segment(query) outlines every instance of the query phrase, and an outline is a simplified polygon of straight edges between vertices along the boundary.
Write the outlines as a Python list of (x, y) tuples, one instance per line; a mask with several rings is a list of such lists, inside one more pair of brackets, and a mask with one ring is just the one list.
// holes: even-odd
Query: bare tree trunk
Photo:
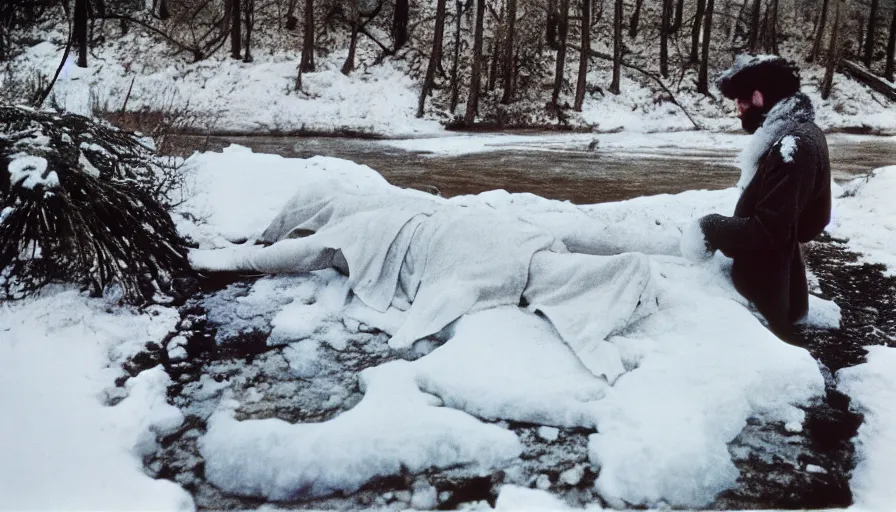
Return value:
[(557, 34), (559, 17), (557, 13), (557, 0), (548, 0), (546, 10), (547, 10), (546, 29), (545, 36), (546, 34), (546, 41), (549, 47), (553, 49), (557, 49)]
[(870, 11), (865, 39), (864, 60), (865, 65), (870, 68), (873, 59), (876, 25), (878, 6), (878, 0), (871, 0)]
[(703, 33), (702, 56), (698, 76), (697, 89), (699, 93), (709, 95), (708, 80), (708, 64), (710, 49), (711, 34), (714, 5), (714, 0), (707, 0), (706, 11), (704, 17), (704, 28)]
[(297, 4), (298, 0), (289, 0), (286, 16), (285, 15), (286, 21), (285, 28), (290, 31), (295, 30), (298, 26), (298, 19), (295, 15), (295, 11)]
[(240, 0), (231, 0), (231, 6), (232, 10), (231, 15), (231, 57), (234, 59), (241, 59), (241, 20), (242, 18)]
[(778, 54), (777, 33), (778, 5), (778, 0), (769, 0), (770, 4), (767, 9), (767, 21), (765, 46), (765, 50), (771, 53)]
[(513, 92), (513, 77), (515, 68), (514, 63), (514, 46), (515, 26), (517, 11), (517, 5), (516, 0), (507, 0), (507, 18), (504, 51), (503, 94), (501, 103), (506, 104), (511, 103)]
[(423, 116), (426, 98), (429, 94), (433, 85), (436, 71), (440, 64), (443, 44), (444, 25), (446, 8), (446, 0), (438, 0), (433, 41), (433, 47), (420, 95), (416, 117), (420, 118)]
[(827, 16), (829, 4), (829, 0), (823, 0), (823, 3), (820, 18), (815, 34), (814, 41), (811, 53), (807, 62), (815, 62), (818, 58), (821, 47), (826, 26)]
[(162, 20), (168, 20), (170, 17), (170, 12), (168, 6), (168, 0), (160, 0), (159, 5), (159, 18)]
[(632, 15), (630, 19), (629, 36), (631, 38), (636, 38), (638, 33), (638, 28), (640, 19), (640, 15), (643, 3), (643, 0), (636, 0), (635, 7)]
[(342, 74), (348, 76), (355, 68), (355, 59), (358, 36), (358, 22), (353, 23), (348, 54), (343, 66), (341, 69)]
[(76, 0), (74, 8), (74, 25), (75, 39), (79, 49), (78, 53), (77, 66), (87, 68), (88, 38), (88, 21), (87, 0)]
[(396, 52), (408, 42), (408, 37), (409, 0), (396, 0), (393, 19), (392, 32), (394, 43), (393, 47)]
[(699, 55), (700, 41), (700, 37), (706, 5), (706, 0), (697, 0), (696, 11), (692, 27), (692, 37), (691, 44), (690, 63), (695, 64), (700, 62)]
[(864, 37), (865, 21), (860, 14), (857, 17), (857, 46), (856, 44), (857, 51), (856, 55), (852, 56), (854, 59), (859, 61), (863, 60)]
[(455, 35), (453, 61), (451, 71), (451, 91), (450, 106), (449, 110), (453, 114), (457, 106), (459, 99), (459, 80), (458, 76), (460, 48), (461, 44), (461, 24), (463, 5), (463, 0), (456, 0)]
[(303, 42), (300, 68), (302, 72), (315, 72), (314, 51), (314, 46), (315, 40), (314, 33), (315, 29), (314, 18), (314, 0), (305, 0), (303, 33)]
[(3, 18), (4, 13), (0, 9), (0, 62), (6, 61), (6, 40), (5, 21)]
[(614, 11), (614, 42), (613, 65), (613, 72), (611, 84), (609, 89), (612, 94), (620, 94), (621, 64), (623, 49), (622, 24), (623, 16), (623, 0), (615, 0)]
[(568, 30), (568, 22), (569, 0), (559, 0), (558, 38), (558, 45), (554, 87), (552, 95), (552, 104), (557, 107), (564, 77), (564, 70), (566, 57)]
[(668, 38), (669, 34), (672, 5), (672, 0), (662, 0), (662, 14), (660, 34), (660, 72), (663, 77), (667, 79), (669, 75), (668, 64)]
[(244, 62), (250, 63), (254, 60), (251, 54), (251, 35), (254, 23), (254, 16), (255, 0), (243, 0), (244, 4), (245, 20), (246, 33), (245, 40)]
[[(503, 21), (502, 21), (497, 29), (493, 33), (491, 44), (489, 59), (489, 65), (487, 79), (487, 89), (489, 92), (493, 91), (497, 85), (498, 67), (499, 64), (500, 44), (504, 37), (503, 34), (504, 30)], [(503, 20), (503, 14), (500, 18)]]
[[(466, 126), (472, 126), (478, 111), (478, 106), (481, 83), (483, 39), (483, 29), (485, 6), (485, 0), (476, 0), (476, 16), (474, 38), (473, 56), (470, 89), (464, 118)], [(440, 0), (443, 4), (444, 0)]]
[(751, 52), (755, 52), (758, 47), (759, 41), (758, 37), (761, 14), (761, 6), (762, 0), (754, 0), (752, 8), (750, 30), (748, 44)]
[(834, 18), (828, 53), (828, 62), (821, 89), (821, 97), (825, 100), (829, 98), (832, 87), (834, 70), (839, 62), (840, 54), (839, 41), (841, 0), (833, 0), (835, 4), (834, 11)]
[(891, 82), (894, 82), (894, 54), (896, 54), (896, 10), (895, 8), (891, 23), (888, 42), (886, 58), (885, 75), (886, 79)]
[(590, 20), (591, 22), (591, 0), (582, 0), (581, 5), (581, 46), (579, 67), (574, 105), (574, 110), (578, 112), (582, 112), (582, 107), (586, 91), (586, 87), (589, 58), (589, 51), (591, 47)]
[(675, 17), (673, 22), (668, 32), (671, 34), (677, 33), (681, 26), (683, 21), (683, 12), (684, 4), (683, 0), (677, 0), (675, 11)]

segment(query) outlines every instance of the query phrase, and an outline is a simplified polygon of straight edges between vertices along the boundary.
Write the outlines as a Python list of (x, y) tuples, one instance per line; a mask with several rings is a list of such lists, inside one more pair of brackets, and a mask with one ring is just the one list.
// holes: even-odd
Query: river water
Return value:
[[(736, 163), (738, 151), (748, 140), (747, 136), (690, 132), (682, 134), (614, 134), (600, 135), (578, 134), (508, 134), (457, 136), (423, 140), (387, 141), (344, 138), (256, 136), (218, 136), (205, 139), (197, 137), (184, 138), (182, 146), (218, 150), (231, 144), (247, 146), (254, 151), (303, 158), (317, 155), (342, 158), (370, 166), (395, 185), (440, 193), (447, 197), (498, 189), (514, 192), (530, 192), (549, 198), (585, 204), (622, 200), (644, 195), (680, 192), (693, 189), (721, 189), (733, 186), (740, 176)], [(879, 167), (896, 164), (896, 137), (881, 137), (832, 134), (828, 138), (834, 178), (841, 182)]]

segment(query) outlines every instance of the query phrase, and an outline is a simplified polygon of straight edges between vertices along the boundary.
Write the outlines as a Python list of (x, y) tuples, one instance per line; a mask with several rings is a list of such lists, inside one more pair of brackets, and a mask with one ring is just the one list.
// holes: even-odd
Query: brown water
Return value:
[[(535, 143), (502, 150), (456, 156), (439, 156), (395, 148), (377, 141), (345, 138), (249, 136), (231, 136), (208, 138), (207, 149), (216, 151), (233, 143), (249, 147), (254, 151), (302, 158), (317, 155), (342, 158), (370, 166), (395, 185), (440, 193), (447, 197), (502, 188), (510, 192), (530, 192), (549, 198), (585, 204), (622, 200), (644, 195), (679, 192), (695, 189), (721, 189), (733, 186), (740, 176), (735, 164), (737, 150), (676, 147), (672, 153), (668, 147), (657, 147), (587, 151), (584, 144), (546, 151)], [(860, 137), (833, 135), (828, 138), (835, 179), (843, 181), (882, 166), (896, 164), (896, 139), (889, 137)], [(197, 147), (207, 142), (199, 138), (184, 139), (186, 147)]]

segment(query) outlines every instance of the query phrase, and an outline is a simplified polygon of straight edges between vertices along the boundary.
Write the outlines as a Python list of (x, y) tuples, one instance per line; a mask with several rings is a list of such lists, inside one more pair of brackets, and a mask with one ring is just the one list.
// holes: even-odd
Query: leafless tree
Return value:
[(896, 53), (896, 8), (894, 11), (890, 27), (886, 56), (885, 75), (886, 79), (893, 83), (894, 79), (894, 53)]
[(840, 16), (843, 0), (833, 0), (834, 4), (834, 17), (828, 52), (828, 60), (826, 70), (821, 88), (821, 97), (825, 100), (829, 98), (832, 88), (834, 71), (839, 62), (840, 56), (840, 46), (839, 39), (840, 27)]
[(231, 37), (231, 58), (236, 59), (241, 59), (242, 57), (241, 21), (242, 17), (241, 12), (241, 0), (230, 0)]
[(591, 4), (591, 0), (582, 0), (581, 5), (581, 37), (582, 51), (580, 51), (580, 57), (578, 74), (574, 105), (574, 110), (581, 113), (586, 90), (586, 81), (588, 69), (589, 55), (587, 50), (591, 48), (591, 14), (590, 10)]
[(87, 68), (88, 38), (88, 11), (87, 0), (75, 0), (74, 11), (74, 23), (73, 27), (74, 33), (74, 39), (78, 48), (78, 53), (77, 66)]
[[(507, 0), (506, 25), (503, 57), (504, 61), (503, 86), (503, 94), (501, 102), (508, 105), (511, 102), (513, 93), (513, 77), (515, 70), (513, 63), (514, 59), (514, 43), (515, 27), (517, 12), (517, 0)], [(590, 0), (585, 0), (586, 5)]]
[(870, 68), (873, 58), (874, 46), (876, 30), (876, 23), (878, 15), (878, 8), (879, 4), (878, 0), (871, 0), (869, 11), (869, 15), (865, 37), (864, 58), (865, 65)]
[(668, 45), (670, 28), (672, 5), (672, 0), (662, 0), (662, 9), (660, 35), (660, 72), (663, 78), (668, 78), (669, 74), (668, 59)]
[[(706, 0), (697, 0), (696, 11), (692, 27), (690, 61), (690, 63), (695, 64), (699, 62), (699, 45), (704, 13), (705, 14)], [(760, 0), (754, 0), (757, 2)]]
[(613, 65), (613, 72), (611, 84), (609, 89), (612, 94), (620, 94), (620, 81), (623, 47), (622, 27), (623, 11), (623, 0), (615, 0), (614, 11), (614, 42)]
[(829, 0), (823, 0), (823, 2), (820, 17), (816, 29), (812, 49), (807, 62), (815, 62), (819, 55), (821, 48), (825, 31), (829, 4)]
[(436, 71), (441, 62), (446, 6), (446, 0), (438, 0), (432, 50), (421, 90), (416, 117), (420, 118), (423, 116), (426, 98), (429, 94), (433, 86)]
[(393, 19), (392, 29), (393, 45), (394, 51), (398, 51), (407, 43), (408, 39), (409, 0), (396, 0), (395, 5)]
[(636, 38), (638, 33), (639, 24), (641, 11), (643, 3), (643, 0), (636, 0), (635, 7), (632, 15), (630, 19), (629, 37)]
[[(483, 29), (485, 9), (485, 0), (476, 0), (476, 17), (474, 35), (474, 41), (471, 80), (469, 94), (464, 121), (467, 126), (472, 126), (478, 111), (478, 105), (481, 86), (482, 64), (483, 36)], [(444, 10), (444, 0), (439, 0), (442, 4), (443, 12)]]
[(709, 94), (708, 83), (708, 65), (710, 49), (711, 34), (714, 4), (714, 0), (707, 0), (706, 11), (704, 16), (703, 45), (702, 54), (698, 76), (697, 91), (703, 94)]
[(568, 33), (569, 11), (569, 0), (559, 0), (559, 10), (557, 52), (555, 78), (552, 96), (552, 105), (557, 108), (560, 94), (564, 78), (564, 71), (566, 56)]
[(758, 36), (759, 34), (759, 29), (761, 14), (761, 10), (762, 0), (753, 0), (749, 36), (748, 45), (751, 51), (755, 52), (758, 48), (759, 40)]
[(459, 61), (461, 45), (461, 24), (464, 5), (462, 0), (456, 0), (455, 30), (454, 47), (451, 71), (451, 89), (450, 106), (449, 110), (453, 113), (457, 106), (459, 99)]

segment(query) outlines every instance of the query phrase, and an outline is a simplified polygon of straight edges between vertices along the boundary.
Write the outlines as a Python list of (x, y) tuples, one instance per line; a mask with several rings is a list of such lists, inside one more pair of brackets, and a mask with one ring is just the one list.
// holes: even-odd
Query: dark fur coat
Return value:
[(731, 217), (714, 214), (702, 218), (700, 224), (708, 245), (733, 258), (732, 277), (737, 290), (754, 304), (776, 333), (783, 335), (790, 333), (794, 323), (804, 317), (808, 310), (808, 289), (801, 245), (819, 236), (830, 220), (831, 209), (830, 164), (825, 135), (814, 122), (814, 112), (808, 98), (799, 93), (779, 102), (769, 113), (763, 125), (755, 134), (741, 161), (743, 192)]

